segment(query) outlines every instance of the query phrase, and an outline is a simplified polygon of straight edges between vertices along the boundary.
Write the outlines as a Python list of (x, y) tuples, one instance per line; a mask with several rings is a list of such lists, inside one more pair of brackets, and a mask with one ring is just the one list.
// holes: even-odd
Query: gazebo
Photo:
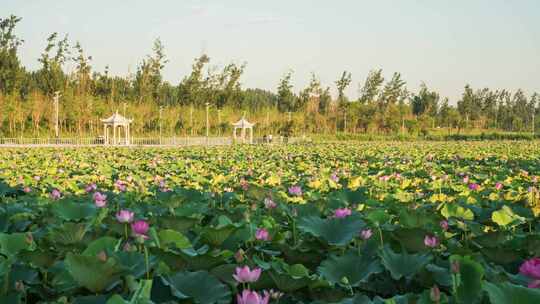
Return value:
[[(120, 115), (117, 110), (113, 115), (106, 119), (102, 119), (104, 127), (104, 142), (106, 145), (110, 144), (115, 145), (122, 144), (129, 145), (131, 140), (130, 133), (130, 124), (133, 120)], [(121, 135), (120, 130), (116, 131), (118, 127), (123, 127), (124, 133), (124, 140), (121, 140)], [(112, 127), (113, 132), (112, 143), (109, 136), (109, 128)]]
[(236, 143), (237, 137), (237, 129), (241, 129), (241, 131), (240, 138), (242, 143), (246, 143), (246, 130), (249, 129), (249, 143), (252, 144), (253, 142), (253, 126), (256, 124), (248, 122), (245, 118), (246, 117), (242, 117), (238, 122), (232, 124), (234, 128), (233, 134), (233, 138)]

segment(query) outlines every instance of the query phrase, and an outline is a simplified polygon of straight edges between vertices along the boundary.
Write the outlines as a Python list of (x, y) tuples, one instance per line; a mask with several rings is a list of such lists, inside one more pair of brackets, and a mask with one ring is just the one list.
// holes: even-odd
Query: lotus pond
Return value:
[(540, 196), (539, 192), (540, 150), (537, 142), (486, 142), (482, 143), (371, 143), (274, 146), (245, 146), (179, 149), (0, 149), (0, 303), (105, 303), (109, 304), (188, 303), (236, 303), (245, 304), (290, 303), (396, 304), (405, 303), (540, 303)]

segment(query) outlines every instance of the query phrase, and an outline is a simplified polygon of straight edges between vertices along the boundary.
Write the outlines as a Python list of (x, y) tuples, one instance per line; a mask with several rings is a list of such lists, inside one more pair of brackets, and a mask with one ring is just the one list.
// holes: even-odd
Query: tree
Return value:
[(530, 99), (530, 103), (532, 118), (532, 130), (535, 134), (538, 129), (538, 119), (539, 111), (538, 105), (540, 101), (540, 94), (539, 94), (535, 92), (531, 97)]
[(335, 82), (336, 84), (337, 89), (338, 93), (338, 104), (342, 105), (346, 102), (348, 101), (344, 93), (345, 89), (349, 86), (352, 80), (352, 76), (350, 72), (344, 71), (343, 72), (340, 78)]
[[(47, 45), (39, 60), (41, 64), (41, 69), (37, 72), (38, 84), (44, 94), (50, 97), (57, 91), (61, 91), (66, 85), (66, 77), (63, 71), (63, 66), (69, 58), (69, 44), (67, 34), (62, 40), (58, 40), (58, 33), (55, 32), (47, 38)], [(55, 54), (51, 54), (55, 48), (56, 50)]]
[(319, 104), (318, 106), (320, 94), (322, 94), (320, 81), (314, 73), (312, 73), (310, 82), (306, 88), (299, 93), (298, 103), (297, 108), (302, 109), (307, 107), (307, 112), (318, 112)]
[(73, 104), (76, 111), (72, 111), (75, 117), (74, 118), (77, 122), (77, 129), (79, 134), (82, 134), (92, 112), (92, 98), (89, 93), (92, 84), (91, 73), (91, 67), (89, 63), (93, 57), (89, 56), (86, 56), (82, 47), (78, 41), (75, 46), (76, 55), (73, 59), (76, 66), (75, 71), (75, 80), (74, 85), (75, 89), (73, 93)]
[(359, 95), (359, 101), (364, 104), (369, 103), (375, 101), (376, 96), (378, 96), (380, 92), (380, 89), (384, 81), (384, 77), (382, 75), (382, 69), (370, 71), (363, 85), (360, 90)]
[(384, 88), (380, 94), (380, 98), (379, 99), (382, 106), (385, 107), (390, 104), (396, 104), (400, 99), (404, 92), (406, 82), (401, 79), (401, 73), (394, 73), (392, 78), (384, 87)]
[(290, 112), (295, 110), (297, 97), (295, 95), (292, 91), (292, 86), (291, 82), (292, 72), (287, 72), (282, 78), (279, 83), (277, 95), (278, 95), (277, 105), (280, 112)]
[(521, 89), (518, 89), (514, 94), (512, 99), (513, 107), (513, 129), (517, 131), (523, 131), (527, 130), (527, 131), (531, 130), (532, 121), (531, 108), (527, 97)]
[(438, 105), (440, 97), (438, 93), (434, 91), (429, 90), (425, 83), (422, 83), (420, 87), (419, 93), (413, 96), (411, 101), (412, 111), (413, 114), (418, 117), (424, 114), (424, 113), (432, 117), (436, 117), (438, 108)]
[(178, 87), (178, 96), (180, 104), (189, 105), (193, 105), (202, 106), (206, 102), (204, 99), (205, 85), (203, 77), (203, 70), (206, 64), (210, 62), (210, 58), (206, 54), (202, 54), (199, 58), (195, 59), (190, 75), (185, 78), (181, 82)]
[(144, 100), (150, 100), (159, 101), (161, 96), (160, 96), (162, 81), (162, 77), (161, 72), (167, 62), (166, 56), (164, 50), (164, 46), (158, 37), (154, 42), (152, 50), (153, 50), (153, 54), (148, 56), (142, 61), (137, 70), (134, 83), (134, 87), (140, 102)]
[(216, 90), (217, 92), (216, 102), (216, 106), (220, 109), (227, 105), (242, 107), (242, 99), (240, 95), (241, 91), (240, 82), (239, 80), (243, 73), (246, 65), (245, 64), (239, 65), (232, 63), (225, 67), (220, 75), (218, 75), (218, 81)]
[(326, 114), (332, 100), (330, 93), (330, 87), (326, 87), (326, 89), (322, 90), (321, 93), (319, 100), (319, 106), (318, 110), (320, 114)]
[(465, 90), (460, 101), (458, 101), (457, 106), (457, 108), (461, 116), (465, 117), (465, 126), (467, 129), (469, 124), (469, 120), (476, 118), (475, 117), (476, 111), (474, 110), (475, 98), (473, 90), (469, 85), (465, 85)]
[(19, 90), (21, 86), (24, 75), (24, 70), (21, 65), (17, 55), (18, 47), (24, 42), (13, 33), (17, 23), (22, 19), (12, 15), (5, 19), (0, 18), (0, 93), (6, 94), (10, 94)]

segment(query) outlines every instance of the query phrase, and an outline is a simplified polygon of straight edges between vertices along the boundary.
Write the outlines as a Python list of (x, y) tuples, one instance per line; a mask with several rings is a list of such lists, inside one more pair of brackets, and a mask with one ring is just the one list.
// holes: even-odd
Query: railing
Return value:
[(0, 138), (0, 145), (99, 145), (103, 144), (103, 139), (97, 138)]
[[(154, 137), (150, 138), (132, 138), (130, 146), (214, 146), (221, 146), (233, 144), (233, 139), (229, 137), (165, 137), (159, 138)], [(107, 145), (102, 137), (95, 137), (93, 138), (0, 138), (0, 146), (115, 146), (111, 144)], [(273, 139), (271, 143), (276, 144), (296, 143), (308, 141), (310, 139), (303, 137), (293, 137), (286, 139), (278, 137)], [(253, 143), (258, 144), (269, 143), (261, 138), (254, 138)], [(125, 146), (125, 141), (119, 141), (117, 146)]]
[(224, 145), (228, 145), (232, 144), (232, 139), (227, 137), (169, 137), (165, 138), (132, 138), (131, 145), (142, 146), (160, 146), (158, 145), (167, 146), (197, 146), (208, 145), (213, 146)]

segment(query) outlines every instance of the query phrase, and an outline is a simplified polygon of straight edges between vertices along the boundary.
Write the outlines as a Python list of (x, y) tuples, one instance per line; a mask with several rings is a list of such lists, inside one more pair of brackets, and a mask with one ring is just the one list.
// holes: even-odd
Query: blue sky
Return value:
[(23, 63), (32, 70), (38, 67), (37, 59), (45, 46), (46, 37), (52, 32), (67, 33), (71, 41), (79, 41), (89, 55), (93, 56), (93, 68), (100, 72), (108, 64), (113, 74), (126, 75), (129, 68), (133, 73), (141, 59), (151, 52), (152, 41), (158, 37), (163, 41), (169, 62), (164, 71), (165, 79), (176, 84), (190, 71), (193, 59), (204, 51), (209, 54), (213, 65), (220, 67), (230, 62), (247, 63), (247, 68), (242, 80), (243, 86), (275, 90), (280, 77), (289, 70), (295, 71), (293, 78), (296, 92), (308, 83), (311, 72), (315, 72), (323, 84), (332, 86), (343, 70), (352, 72), (353, 82), (347, 93), (350, 98), (357, 98), (359, 85), (371, 69), (382, 68), (387, 79), (396, 71), (401, 72), (410, 89), (416, 90), (422, 80), (455, 103), (459, 98), (465, 84), (469, 83), (474, 87), (506, 88), (511, 89), (523, 88), (529, 94), (540, 89), (540, 0), (509, 1), (505, 0), (375, 0), (370, 1), (354, 0), (275, 0), (269, 1), (247, 0), (156, 0), (152, 1), (132, 0), (95, 0), (91, 1), (69, 0), (1, 0), (1, 16), (12, 14), (23, 17), (17, 32), (25, 41), (21, 54)]

